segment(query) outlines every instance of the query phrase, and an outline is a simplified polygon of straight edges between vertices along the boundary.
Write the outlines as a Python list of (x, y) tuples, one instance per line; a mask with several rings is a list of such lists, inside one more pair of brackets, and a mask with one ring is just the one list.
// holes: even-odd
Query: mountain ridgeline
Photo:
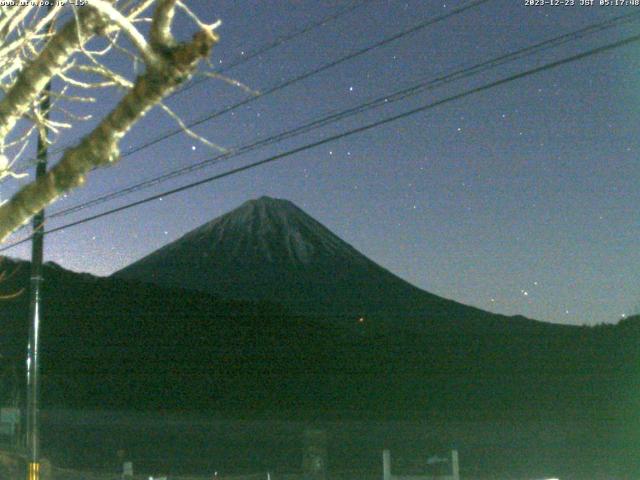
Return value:
[[(489, 313), (419, 290), (362, 255), (288, 201), (263, 198), (249, 202), (107, 278), (71, 272), (54, 264), (45, 264), (40, 347), (43, 408), (195, 412), (218, 418), (318, 421), (355, 420), (422, 422), (444, 433), (458, 422), (464, 427), (452, 436), (469, 462), (494, 470), (501, 459), (509, 459), (505, 469), (514, 469), (513, 445), (524, 450), (518, 467), (530, 472), (531, 462), (556, 464), (559, 470), (593, 472), (606, 463), (627, 474), (618, 478), (638, 478), (640, 463), (634, 449), (640, 440), (640, 318), (630, 318), (613, 325), (594, 327), (566, 326)], [(0, 352), (5, 372), (23, 368), (27, 339), (29, 263), (5, 258), (0, 265), (5, 276), (0, 285)], [(53, 438), (47, 445), (62, 445), (68, 431), (43, 419), (43, 435)], [(2, 385), (25, 374), (3, 374)], [(377, 456), (382, 445), (377, 443), (369, 449)], [(343, 468), (351, 468), (352, 457), (345, 458)], [(335, 448), (341, 452), (353, 438)], [(103, 432), (94, 434), (101, 445)]]
[(115, 274), (119, 278), (148, 281), (167, 286), (177, 286), (219, 295), (225, 298), (274, 301), (302, 313), (343, 314), (358, 315), (368, 311), (381, 311), (425, 305), (436, 306), (442, 303), (441, 299), (416, 289), (365, 257), (289, 201), (263, 197), (247, 202), (236, 209), (192, 231), (176, 241), (152, 253)]
[[(45, 270), (42, 333), (43, 402), (48, 405), (113, 408), (204, 410), (255, 416), (278, 415), (311, 418), (343, 415), (383, 418), (552, 417), (613, 418), (638, 410), (638, 347), (640, 322), (637, 318), (602, 327), (566, 326), (488, 313), (417, 289), (365, 257), (290, 202), (261, 197), (197, 229), (106, 279), (77, 273), (49, 264)], [(2, 300), (0, 351), (6, 361), (22, 365), (27, 337), (28, 293)], [(2, 268), (11, 275), (0, 285), (3, 294), (17, 293), (28, 286), (29, 264), (5, 258)]]
[(520, 317), (508, 318), (454, 302), (421, 290), (398, 277), (366, 257), (288, 200), (261, 197), (247, 202), (236, 209), (194, 230), (114, 274), (114, 277), (209, 293), (227, 299), (274, 302), (297, 314), (312, 316), (318, 315), (333, 318), (370, 318), (393, 329), (454, 329), (466, 324), (474, 324), (482, 329), (524, 327), (541, 328), (540, 323)]

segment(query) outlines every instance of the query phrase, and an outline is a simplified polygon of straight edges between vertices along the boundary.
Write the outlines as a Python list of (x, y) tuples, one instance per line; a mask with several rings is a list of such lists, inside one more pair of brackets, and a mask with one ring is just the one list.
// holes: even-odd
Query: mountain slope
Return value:
[[(212, 293), (224, 298), (273, 301), (282, 304), (299, 313), (317, 315), (345, 316), (350, 318), (371, 317), (388, 319), (410, 318), (423, 325), (456, 319), (460, 322), (481, 320), (486, 326), (502, 322), (505, 318), (451, 301), (418, 289), (367, 258), (289, 201), (264, 197), (246, 202), (236, 209), (188, 233), (182, 237), (114, 274), (118, 278), (130, 279)], [(533, 322), (519, 317), (514, 323), (527, 324)]]
[[(44, 273), (41, 343), (42, 405), (48, 407), (204, 412), (211, 416), (313, 422), (360, 419), (428, 422), (428, 428), (454, 428), (457, 421), (465, 424), (455, 440), (466, 439), (465, 459), (475, 451), (479, 462), (486, 461), (486, 441), (499, 435), (492, 425), (501, 425), (507, 437), (499, 437), (511, 466), (513, 445), (525, 453), (523, 465), (530, 467), (532, 450), (542, 459), (550, 457), (548, 447), (560, 445), (564, 454), (557, 464), (566, 467), (570, 461), (589, 472), (615, 454), (619, 466), (631, 471), (636, 458), (631, 449), (638, 444), (638, 380), (640, 317), (596, 328), (571, 327), (496, 317), (467, 330), (458, 320), (450, 331), (416, 333), (394, 328), (382, 333), (370, 321), (347, 328), (299, 315), (292, 315), (273, 305), (223, 301), (210, 295), (113, 278), (98, 278), (48, 265)], [(27, 331), (28, 295), (23, 293), (0, 304), (0, 363), (23, 368)], [(29, 286), (29, 264), (6, 260), (1, 266), (9, 278), (0, 284), (0, 294), (11, 294)], [(78, 447), (77, 437), (44, 419), (42, 431), (47, 445), (59, 445), (64, 454)], [(114, 431), (90, 425), (91, 434), (99, 438), (100, 448)], [(133, 427), (127, 437), (150, 441)], [(544, 425), (545, 437), (530, 425)], [(639, 478), (637, 474), (615, 478)], [(525, 324), (531, 328), (513, 328)]]
[[(468, 418), (584, 415), (587, 419), (601, 414), (638, 411), (636, 389), (640, 319), (631, 319), (614, 326), (594, 328), (571, 327), (535, 322), (530, 329), (513, 328), (509, 319), (503, 318), (502, 329), (466, 329), (457, 322), (451, 331), (415, 333), (396, 328), (382, 332), (371, 322), (337, 325), (300, 315), (291, 315), (273, 304), (223, 301), (211, 295), (113, 278), (99, 278), (48, 265), (44, 270), (41, 341), (44, 404), (82, 408), (184, 409), (229, 412), (251, 415), (293, 415), (306, 418), (347, 415), (380, 418), (416, 418), (434, 414)], [(26, 289), (24, 294), (3, 301), (0, 310), (0, 352), (2, 360), (23, 368), (27, 331), (29, 264), (6, 260), (1, 267), (10, 277), (0, 284), (0, 296)]]

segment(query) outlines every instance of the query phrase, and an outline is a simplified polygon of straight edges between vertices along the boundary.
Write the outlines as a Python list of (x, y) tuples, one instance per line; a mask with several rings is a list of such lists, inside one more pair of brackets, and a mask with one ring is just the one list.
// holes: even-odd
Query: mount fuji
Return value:
[[(291, 202), (286, 200), (263, 197), (246, 202), (234, 210), (207, 223), (114, 274), (118, 278), (205, 292), (224, 298), (278, 303), (297, 313), (308, 315), (330, 315), (336, 317), (402, 319), (411, 318), (414, 326), (464, 322), (481, 323), (484, 328), (509, 319), (443, 298), (415, 287), (369, 259)], [(521, 324), (540, 323), (517, 317)]]

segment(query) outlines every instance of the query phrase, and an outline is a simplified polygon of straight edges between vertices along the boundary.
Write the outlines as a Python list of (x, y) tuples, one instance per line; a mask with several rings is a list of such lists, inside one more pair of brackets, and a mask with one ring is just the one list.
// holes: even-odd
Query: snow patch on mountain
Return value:
[(240, 259), (245, 255), (261, 258), (268, 262), (291, 262), (302, 266), (331, 257), (348, 258), (359, 262), (363, 261), (362, 255), (289, 201), (266, 197), (246, 202), (236, 209), (196, 229), (156, 252), (158, 254), (197, 249), (202, 257), (220, 254), (228, 254)]

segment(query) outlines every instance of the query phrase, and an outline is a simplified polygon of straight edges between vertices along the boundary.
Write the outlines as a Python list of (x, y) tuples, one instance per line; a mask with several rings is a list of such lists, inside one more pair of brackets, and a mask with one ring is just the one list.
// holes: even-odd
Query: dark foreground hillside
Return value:
[[(640, 320), (630, 319), (615, 326), (591, 328), (565, 327), (539, 323), (539, 328), (520, 328), (516, 319), (512, 329), (444, 328), (418, 334), (377, 326), (368, 319), (293, 316), (274, 304), (224, 301), (205, 294), (75, 274), (53, 266), (46, 269), (42, 332), (43, 403), (46, 408), (191, 412), (209, 412), (217, 417), (322, 422), (333, 420), (366, 421), (423, 421), (443, 428), (448, 424), (484, 425), (496, 422), (508, 428), (518, 440), (534, 442), (529, 425), (573, 425), (588, 452), (613, 445), (613, 460), (618, 470), (630, 471), (638, 465), (630, 447), (637, 441), (640, 390), (639, 373)], [(26, 342), (27, 294), (2, 301), (0, 350), (6, 361), (22, 364)], [(28, 280), (27, 264), (3, 263), (15, 275), (2, 284), (4, 293), (16, 292)]]

